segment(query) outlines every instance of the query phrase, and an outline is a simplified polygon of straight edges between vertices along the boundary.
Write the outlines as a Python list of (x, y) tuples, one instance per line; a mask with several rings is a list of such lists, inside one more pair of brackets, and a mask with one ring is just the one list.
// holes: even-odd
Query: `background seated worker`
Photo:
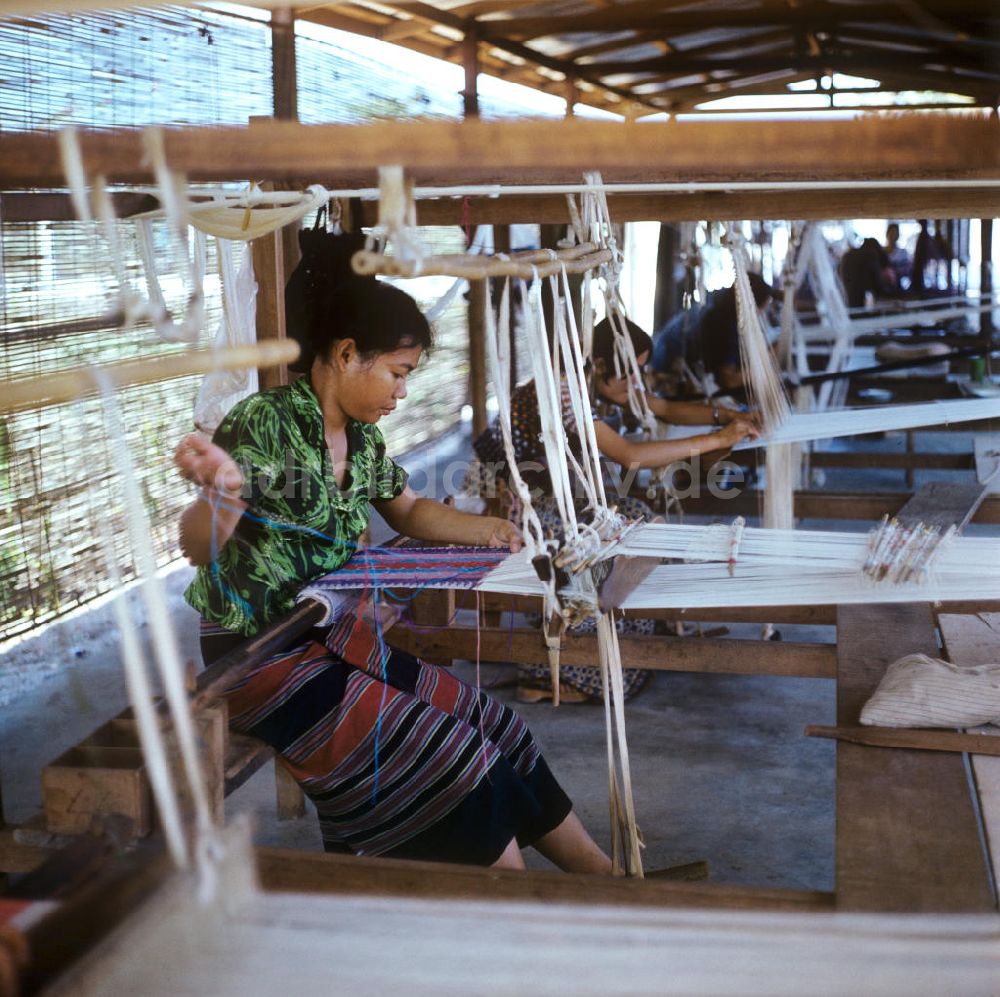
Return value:
[[(405, 471), (389, 457), (377, 423), (405, 399), (407, 379), (431, 343), (431, 330), (412, 298), (382, 281), (345, 277), (335, 286), (317, 286), (308, 331), (315, 359), (307, 377), (247, 398), (229, 412), (210, 443), (196, 434), (182, 440), (174, 458), (181, 474), (203, 488), (181, 519), (182, 549), (199, 570), (185, 597), (202, 616), (201, 641), (205, 662), (209, 664), (288, 611), (302, 586), (349, 559), (368, 523), (372, 503), (398, 532), (433, 542), (520, 548), (520, 532), (507, 520), (466, 514), (411, 493)], [(531, 845), (560, 867), (575, 872), (611, 873), (611, 862), (585, 831), (525, 723), (509, 708), (440, 668), (384, 645), (381, 632), (351, 613), (331, 627), (316, 629), (267, 660), (227, 692), (231, 727), (274, 746), (315, 806), (326, 851), (523, 868), (522, 848)]]
[(895, 293), (895, 278), (886, 252), (876, 239), (868, 237), (858, 246), (847, 249), (841, 258), (839, 268), (847, 302), (848, 308), (864, 308), (870, 299), (890, 297)]
[[(650, 506), (627, 493), (637, 469), (657, 468), (710, 455), (717, 459), (743, 438), (758, 435), (753, 418), (728, 408), (689, 402), (678, 402), (647, 396), (652, 411), (659, 419), (687, 425), (721, 424), (721, 429), (680, 439), (664, 440), (635, 440), (622, 435), (605, 420), (609, 417), (621, 425), (621, 406), (628, 403), (628, 377), (615, 374), (613, 329), (606, 319), (595, 326), (590, 364), (592, 415), (597, 446), (603, 458), (606, 496), (610, 505), (629, 518), (654, 519)], [(545, 462), (537, 397), (532, 380), (514, 390), (511, 399), (511, 426), (514, 455), (525, 482), (533, 491), (532, 504), (550, 538), (562, 539), (562, 526)], [(466, 477), (464, 495), (489, 498), (501, 495), (509, 500), (505, 512), (519, 525), (521, 512), (512, 490), (506, 487), (509, 477), (499, 422), (495, 420), (473, 443), (475, 455)], [(601, 698), (601, 682), (598, 668), (563, 666), (561, 698), (568, 702)], [(518, 697), (523, 701), (534, 701), (552, 693), (548, 668), (523, 666), (518, 669)], [(570, 446), (578, 452), (578, 431), (572, 410), (566, 379), (561, 384), (561, 413)], [(649, 335), (632, 321), (625, 321), (640, 368), (648, 362), (652, 346)], [(653, 620), (618, 620), (619, 633), (653, 634)], [(639, 692), (649, 673), (635, 669), (625, 669), (625, 697)], [(574, 486), (579, 513), (585, 515), (583, 489)], [(574, 628), (575, 633), (593, 631), (593, 622)]]
[[(740, 362), (739, 336), (735, 288), (731, 286), (712, 293), (704, 306), (677, 313), (655, 335), (651, 355), (654, 372), (664, 374), (678, 372), (684, 365), (701, 374), (711, 374), (718, 389), (724, 393), (742, 390), (744, 383)], [(780, 295), (757, 274), (749, 273), (751, 288), (757, 307), (761, 309)]]

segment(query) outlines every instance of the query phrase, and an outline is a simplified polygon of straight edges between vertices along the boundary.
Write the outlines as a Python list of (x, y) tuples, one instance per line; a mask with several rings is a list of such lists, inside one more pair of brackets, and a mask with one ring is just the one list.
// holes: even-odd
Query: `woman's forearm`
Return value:
[(482, 533), (489, 518), (464, 512), (430, 499), (417, 498), (402, 519), (392, 524), (399, 532), (416, 539), (433, 542), (474, 545), (485, 542)]
[(231, 537), (247, 506), (241, 499), (228, 496), (209, 489), (204, 489), (182, 514), (180, 521), (180, 549), (191, 564), (198, 566), (208, 565), (212, 559)]
[(696, 425), (725, 424), (742, 414), (736, 410), (703, 402), (688, 402), (665, 399), (654, 396), (648, 396), (651, 409), (656, 417), (664, 422), (680, 425)]
[(643, 469), (664, 467), (672, 463), (698, 456), (714, 451), (727, 450), (732, 446), (723, 439), (721, 433), (709, 433), (682, 438), (667, 440), (627, 442), (623, 455), (624, 459), (613, 458), (626, 467)]

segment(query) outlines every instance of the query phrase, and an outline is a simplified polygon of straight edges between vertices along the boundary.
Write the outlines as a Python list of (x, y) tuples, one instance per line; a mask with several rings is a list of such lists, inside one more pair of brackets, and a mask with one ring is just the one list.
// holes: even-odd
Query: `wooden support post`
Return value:
[(294, 7), (274, 7), (271, 12), (273, 100), (273, 111), (275, 119), (284, 120), (297, 120), (297, 71), (295, 41), (295, 18)]
[(276, 755), (275, 760), (276, 792), (277, 817), (281, 821), (298, 819), (305, 815), (306, 810), (304, 793), (282, 759)]
[[(284, 301), (285, 268), (284, 261), (283, 236), (280, 230), (254, 240), (251, 245), (254, 273), (258, 288), (256, 302), (256, 334), (258, 342), (275, 339), (284, 340), (286, 336)], [(287, 366), (257, 371), (261, 390), (289, 383)]]
[(566, 105), (564, 116), (566, 119), (575, 117), (575, 106), (579, 97), (579, 93), (576, 80), (571, 76), (567, 76), (564, 82), (564, 93)]
[(469, 280), (468, 320), (469, 346), (469, 395), (473, 413), (473, 434), (474, 438), (486, 429), (488, 422), (487, 403), (487, 385), (485, 343), (486, 325), (487, 291), (485, 280)]
[[(992, 249), (994, 224), (992, 218), (983, 218), (981, 222), (981, 250), (980, 293), (983, 298), (990, 296), (993, 290), (993, 272)], [(987, 310), (980, 313), (980, 333), (983, 355), (985, 359), (988, 373), (992, 373), (991, 353), (994, 333), (994, 323), (992, 310)]]
[[(509, 332), (510, 380), (511, 392), (515, 388), (518, 382), (516, 322), (512, 316)], [(510, 225), (493, 225), (494, 250), (495, 254), (509, 254), (512, 250)]]
[(465, 119), (478, 118), (479, 114), (478, 95), (478, 77), (480, 68), (479, 53), (479, 39), (478, 24), (474, 19), (470, 19), (465, 25), (464, 37), (462, 45), (463, 64), (465, 75), (465, 88), (463, 92), (464, 104), (463, 110)]
[(420, 625), (437, 628), (444, 630), (452, 625), (456, 607), (456, 595), (455, 590), (445, 589), (424, 589), (415, 594), (410, 603), (410, 615), (414, 622)]
[[(251, 246), (255, 278), (257, 282), (256, 317), (257, 341), (286, 338), (284, 303), (284, 288), (288, 275), (299, 261), (297, 226), (289, 226), (253, 241)], [(293, 8), (285, 6), (271, 9), (272, 53), (272, 104), (274, 119), (281, 121), (297, 121), (297, 71), (295, 45), (295, 17)], [(259, 371), (259, 382), (261, 389), (287, 384), (289, 380), (287, 366), (269, 371)], [(250, 124), (265, 122), (267, 118), (252, 118)]]
[(679, 248), (679, 234), (677, 226), (664, 223), (660, 225), (656, 265), (656, 280), (654, 302), (654, 329), (659, 329), (678, 309), (679, 297), (675, 270)]
[[(297, 70), (295, 32), (295, 10), (290, 7), (276, 7), (271, 13), (272, 55), (272, 91), (273, 113), (276, 120), (298, 121), (297, 91)], [(298, 235), (300, 223), (282, 228), (283, 265), (285, 278), (295, 268), (300, 258)], [(295, 189), (300, 185), (276, 183), (275, 189)]]

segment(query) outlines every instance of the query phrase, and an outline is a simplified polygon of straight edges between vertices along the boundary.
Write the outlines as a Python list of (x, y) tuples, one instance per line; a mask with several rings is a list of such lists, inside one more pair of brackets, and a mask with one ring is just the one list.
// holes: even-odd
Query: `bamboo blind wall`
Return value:
[[(155, 124), (242, 124), (251, 116), (272, 113), (270, 28), (257, 17), (219, 10), (160, 7), (0, 21), (0, 63), (4, 68), (0, 99), (0, 131), (47, 130), (66, 125), (121, 127)], [(110, 516), (125, 576), (134, 572), (105, 451), (101, 404), (92, 401), (17, 414), (0, 421), (0, 642), (62, 614), (111, 588), (93, 525), (95, 515)], [(180, 348), (160, 342), (149, 327), (116, 330), (104, 318), (114, 284), (99, 239), (89, 226), (75, 222), (4, 223), (0, 194), (0, 379), (32, 374), (84, 363), (152, 355)], [(406, 76), (391, 60), (353, 52), (349, 37), (335, 32), (324, 38), (298, 37), (300, 117), (305, 121), (353, 121), (405, 115), (459, 116), (462, 81), (445, 73), (429, 83)], [(190, 428), (197, 378), (123, 391), (120, 402), (151, 523), (158, 564), (176, 559), (176, 520), (190, 493), (171, 473), (169, 455), (178, 437)], [(430, 361), (411, 378), (410, 397), (397, 423), (384, 426), (391, 450), (398, 454), (453, 427), (467, 396), (465, 301), (460, 294), (435, 326), (436, 347)], [(219, 286), (209, 240), (205, 342), (215, 335), (220, 318)], [(184, 289), (167, 252), (158, 252), (158, 272), (169, 303), (178, 303)], [(135, 287), (144, 288), (132, 221), (118, 225)], [(456, 227), (421, 233), (437, 251), (452, 252), (464, 245), (465, 233)], [(425, 308), (447, 289), (447, 280), (402, 282)], [(494, 98), (487, 113), (519, 113), (523, 108)]]

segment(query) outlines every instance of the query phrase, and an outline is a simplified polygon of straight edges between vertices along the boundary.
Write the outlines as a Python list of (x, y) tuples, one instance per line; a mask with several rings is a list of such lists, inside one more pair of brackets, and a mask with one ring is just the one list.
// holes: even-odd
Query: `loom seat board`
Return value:
[[(843, 910), (970, 912), (995, 910), (990, 873), (982, 846), (977, 812), (962, 755), (899, 749), (885, 749), (838, 742), (836, 789), (836, 905)], [(860, 711), (892, 660), (907, 653), (939, 654), (930, 607), (924, 604), (842, 606), (838, 613), (838, 725), (856, 725)]]

